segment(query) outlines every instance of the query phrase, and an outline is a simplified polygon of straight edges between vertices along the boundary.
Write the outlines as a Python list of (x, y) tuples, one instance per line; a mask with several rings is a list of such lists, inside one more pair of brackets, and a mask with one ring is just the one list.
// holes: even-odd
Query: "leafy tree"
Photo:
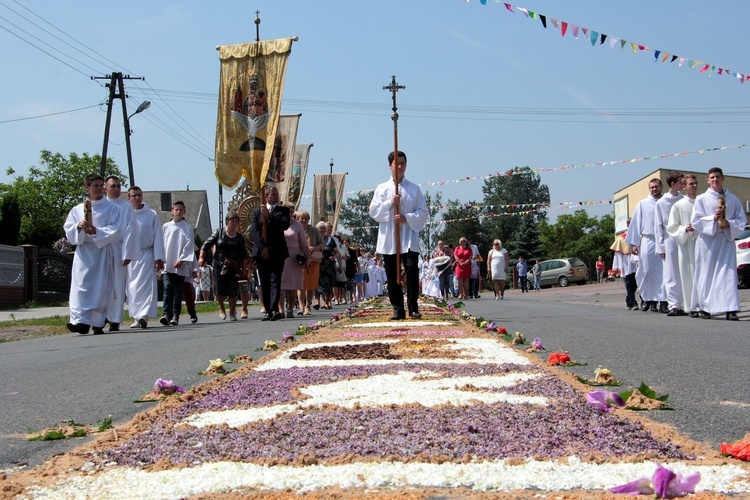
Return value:
[(425, 191), (424, 196), (429, 212), (428, 220), (420, 234), (420, 238), (423, 249), (426, 252), (430, 252), (437, 247), (438, 236), (437, 227), (434, 223), (441, 209), (442, 201), (442, 193), (438, 192), (434, 196), (429, 193), (429, 191)]
[(481, 219), (477, 217), (478, 211), (475, 207), (478, 205), (474, 200), (467, 203), (462, 203), (458, 200), (448, 200), (447, 205), (450, 207), (444, 212), (443, 220), (446, 221), (443, 229), (434, 240), (441, 240), (450, 245), (457, 246), (460, 238), (465, 237), (481, 248), (486, 245), (486, 239), (484, 225)]
[(591, 268), (599, 255), (603, 256), (607, 261), (610, 257), (609, 248), (614, 237), (614, 216), (606, 215), (599, 219), (589, 216), (585, 210), (581, 209), (572, 214), (567, 214), (559, 216), (555, 224), (544, 223), (540, 225), (540, 236), (547, 258), (555, 258), (576, 257), (581, 259)]
[[(485, 222), (485, 231), (488, 237), (488, 241), (497, 238), (501, 239), (513, 256), (517, 255), (509, 242), (523, 242), (525, 255), (538, 255), (538, 248), (535, 243), (537, 236), (530, 234), (541, 222), (548, 220), (545, 210), (536, 210), (537, 204), (546, 204), (550, 202), (549, 188), (541, 182), (540, 176), (527, 167), (520, 168), (516, 167), (502, 175), (486, 179), (482, 188), (484, 196), (485, 213), (491, 215), (510, 213), (510, 215), (501, 215), (497, 217), (489, 217)], [(529, 236), (533, 236), (530, 244)]]
[(365, 248), (374, 250), (377, 242), (377, 236), (378, 232), (377, 223), (370, 217), (368, 209), (372, 197), (372, 193), (359, 193), (355, 196), (349, 196), (344, 204), (340, 209), (339, 218), (341, 228), (351, 235), (351, 240), (354, 245), (359, 244)]
[[(84, 182), (86, 175), (100, 171), (101, 159), (99, 155), (90, 156), (86, 153), (80, 156), (72, 152), (66, 158), (59, 154), (44, 150), (40, 154), (41, 167), (30, 166), (28, 177), (17, 176), (12, 184), (0, 184), (0, 194), (14, 193), (17, 197), (21, 211), (21, 224), (19, 241), (49, 248), (63, 233), (63, 224), (71, 208), (81, 202), (85, 193)], [(118, 175), (123, 181), (126, 186), (126, 178), (109, 157), (106, 164), (106, 175)], [(14, 168), (8, 168), (7, 175), (15, 176)]]
[(11, 192), (4, 195), (0, 207), (0, 244), (15, 246), (19, 244), (19, 235), (21, 224), (21, 212), (18, 198), (15, 193)]

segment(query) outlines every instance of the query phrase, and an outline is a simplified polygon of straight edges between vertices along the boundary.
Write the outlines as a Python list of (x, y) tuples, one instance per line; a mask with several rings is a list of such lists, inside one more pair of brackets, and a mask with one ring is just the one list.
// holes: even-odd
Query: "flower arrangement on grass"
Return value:
[(538, 338), (534, 338), (529, 347), (525, 349), (525, 351), (531, 353), (539, 351), (543, 351), (546, 350), (543, 346), (541, 340)]
[(203, 375), (207, 375), (224, 374), (228, 373), (224, 365), (224, 361), (220, 358), (209, 361), (209, 365), (207, 369), (203, 371), (198, 373)]
[(282, 343), (287, 343), (296, 341), (295, 340), (294, 335), (293, 335), (288, 331), (284, 331), (282, 335)]
[(750, 434), (745, 436), (744, 441), (738, 441), (732, 444), (722, 443), (720, 446), (721, 453), (728, 456), (732, 456), (740, 460), (750, 461)]
[(164, 395), (171, 395), (177, 393), (184, 393), (185, 389), (174, 384), (172, 380), (165, 380), (160, 378), (156, 380), (153, 386), (152, 392), (155, 394)]
[(571, 362), (571, 359), (568, 353), (562, 352), (554, 352), (549, 355), (547, 361), (550, 366), (562, 365), (566, 365), (566, 364)]
[(262, 349), (264, 351), (271, 351), (275, 350), (279, 348), (278, 344), (273, 340), (266, 340)]

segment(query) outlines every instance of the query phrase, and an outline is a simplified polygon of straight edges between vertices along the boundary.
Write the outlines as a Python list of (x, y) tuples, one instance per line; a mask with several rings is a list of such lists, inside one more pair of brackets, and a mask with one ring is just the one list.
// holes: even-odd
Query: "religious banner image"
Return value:
[(294, 159), (291, 172), (291, 178), (287, 186), (287, 190), (285, 200), (294, 203), (298, 209), (301, 198), (301, 195), (304, 190), (306, 175), (308, 168), (310, 151), (313, 144), (295, 145)]
[(233, 190), (245, 176), (254, 192), (264, 185), (274, 153), (275, 140), (278, 127), (287, 61), (294, 38), (287, 38), (218, 47), (221, 65), (215, 152), (215, 175), (220, 184), (226, 188)]
[[(267, 174), (265, 178), (265, 184), (271, 184), (277, 187), (281, 196), (285, 194), (291, 181), (297, 132), (299, 123), (300, 114), (294, 115), (284, 115), (280, 116), (269, 166)], [(282, 201), (290, 201), (282, 197)]]
[(334, 232), (336, 229), (339, 210), (342, 201), (346, 177), (346, 173), (314, 175), (314, 187), (312, 205), (312, 221), (316, 223), (322, 220), (333, 224)]

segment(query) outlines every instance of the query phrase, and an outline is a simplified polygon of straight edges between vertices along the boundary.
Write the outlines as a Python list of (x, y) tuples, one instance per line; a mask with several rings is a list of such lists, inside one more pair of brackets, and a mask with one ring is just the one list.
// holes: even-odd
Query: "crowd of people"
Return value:
[[(639, 202), (628, 224), (627, 232), (618, 236), (610, 249), (614, 252), (613, 269), (619, 270), (624, 279), (626, 290), (626, 308), (633, 310), (660, 312), (672, 317), (688, 315), (694, 318), (711, 319), (713, 315), (724, 315), (727, 320), (736, 321), (740, 310), (736, 264), (736, 250), (734, 240), (745, 227), (747, 222), (745, 212), (738, 198), (723, 186), (724, 178), (721, 168), (715, 167), (708, 170), (708, 189), (698, 196), (698, 183), (695, 175), (669, 171), (666, 179), (668, 191), (663, 194), (663, 184), (657, 177), (649, 181), (649, 196)], [(636, 291), (640, 293), (641, 303), (636, 300)]]

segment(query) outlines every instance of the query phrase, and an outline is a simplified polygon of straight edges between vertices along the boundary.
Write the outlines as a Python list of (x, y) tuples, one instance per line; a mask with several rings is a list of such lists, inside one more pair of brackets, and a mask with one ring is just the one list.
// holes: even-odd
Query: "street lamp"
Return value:
[(126, 137), (126, 147), (128, 164), (129, 172), (129, 179), (131, 187), (135, 185), (133, 166), (131, 149), (130, 140), (131, 131), (129, 123), (130, 118), (136, 114), (140, 113), (150, 107), (151, 101), (145, 100), (138, 106), (135, 112), (130, 115), (126, 117), (125, 127)]

